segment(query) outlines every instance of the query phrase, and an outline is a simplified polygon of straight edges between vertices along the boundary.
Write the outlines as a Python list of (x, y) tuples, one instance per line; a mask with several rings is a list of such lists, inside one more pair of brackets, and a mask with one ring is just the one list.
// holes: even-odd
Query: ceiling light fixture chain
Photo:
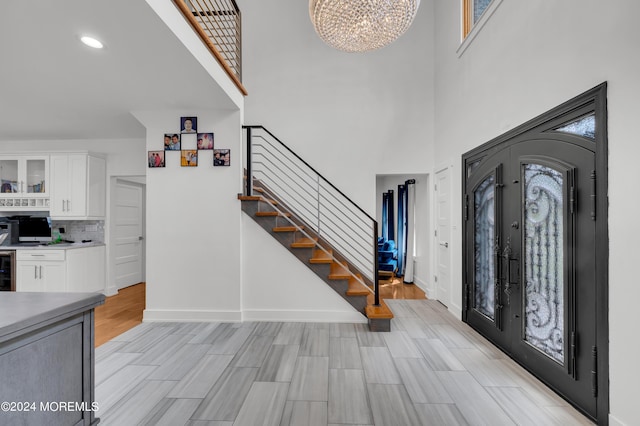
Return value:
[(364, 52), (379, 49), (393, 42), (409, 28), (418, 10), (420, 0), (309, 0), (309, 9), (311, 20), (318, 35), (325, 43), (339, 50), (350, 52)]

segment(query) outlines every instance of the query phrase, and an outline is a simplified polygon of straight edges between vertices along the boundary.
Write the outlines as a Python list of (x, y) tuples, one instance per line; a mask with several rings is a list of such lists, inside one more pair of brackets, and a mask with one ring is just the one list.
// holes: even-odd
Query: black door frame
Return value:
[(609, 325), (608, 321), (609, 257), (608, 214), (608, 146), (607, 123), (607, 83), (605, 82), (593, 88), (490, 141), (462, 155), (462, 217), (463, 227), (462, 274), (463, 278), (462, 301), (462, 320), (467, 323), (467, 312), (469, 308), (471, 285), (468, 275), (467, 254), (469, 242), (466, 237), (468, 231), (467, 226), (468, 204), (466, 183), (469, 169), (483, 158), (501, 149), (511, 140), (528, 132), (550, 130), (581, 117), (587, 112), (595, 111), (596, 128), (595, 139), (595, 196), (592, 200), (592, 215), (595, 215), (596, 239), (596, 256), (599, 261), (596, 266), (596, 331), (597, 353), (593, 354), (593, 364), (594, 376), (598, 379), (593, 383), (597, 393), (597, 424), (608, 425), (609, 403)]

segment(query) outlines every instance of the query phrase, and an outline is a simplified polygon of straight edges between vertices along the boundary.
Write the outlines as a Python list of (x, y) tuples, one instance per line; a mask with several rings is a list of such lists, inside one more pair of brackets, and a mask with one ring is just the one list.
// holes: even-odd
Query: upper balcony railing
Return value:
[(176, 5), (214, 56), (225, 70), (234, 83), (243, 94), (247, 96), (247, 92), (242, 83), (242, 67), (241, 14), (235, 0), (173, 0)]

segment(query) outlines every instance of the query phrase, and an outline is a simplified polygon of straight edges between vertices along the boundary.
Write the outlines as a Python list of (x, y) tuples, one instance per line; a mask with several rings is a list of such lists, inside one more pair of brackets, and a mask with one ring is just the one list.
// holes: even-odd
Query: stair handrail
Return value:
[[(263, 131), (267, 134), (298, 161), (300, 162), (317, 176), (318, 180), (320, 179), (358, 211), (364, 215), (364, 217), (370, 220), (372, 227), (373, 264), (372, 279), (374, 286), (374, 306), (380, 306), (378, 267), (378, 222), (368, 213), (361, 207), (352, 200), (307, 162), (296, 153), (271, 132), (262, 125), (243, 125), (242, 127), (246, 132), (246, 162), (245, 166), (246, 172), (246, 178), (244, 191), (247, 196), (253, 196), (253, 176), (254, 168), (252, 143), (253, 139), (253, 129), (259, 129)], [(297, 224), (285, 217), (285, 219), (297, 227)], [(317, 246), (326, 253), (328, 251), (320, 245)], [(276, 211), (280, 211), (277, 207), (272, 206)], [(301, 231), (304, 235), (308, 236), (307, 232)], [(318, 217), (320, 217), (319, 206), (318, 207)], [(320, 223), (317, 227), (320, 228)]]

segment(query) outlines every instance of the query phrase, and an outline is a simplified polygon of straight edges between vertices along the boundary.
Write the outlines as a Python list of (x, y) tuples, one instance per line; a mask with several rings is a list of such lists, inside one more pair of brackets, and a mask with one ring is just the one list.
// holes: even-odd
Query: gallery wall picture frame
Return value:
[(213, 150), (214, 144), (214, 133), (210, 132), (212, 133), (198, 133), (197, 136), (197, 149), (200, 150)]
[(230, 149), (215, 149), (214, 151), (213, 162), (213, 166), (230, 166)]
[(181, 135), (177, 133), (164, 133), (164, 151), (181, 151)]
[(181, 166), (184, 167), (197, 167), (198, 163), (198, 151), (196, 150), (181, 150)]
[(151, 168), (164, 168), (165, 166), (165, 151), (161, 150), (163, 151), (148, 151), (148, 167)]
[(186, 116), (180, 118), (180, 129), (181, 129), (180, 133), (197, 133), (197, 117), (193, 116)]

